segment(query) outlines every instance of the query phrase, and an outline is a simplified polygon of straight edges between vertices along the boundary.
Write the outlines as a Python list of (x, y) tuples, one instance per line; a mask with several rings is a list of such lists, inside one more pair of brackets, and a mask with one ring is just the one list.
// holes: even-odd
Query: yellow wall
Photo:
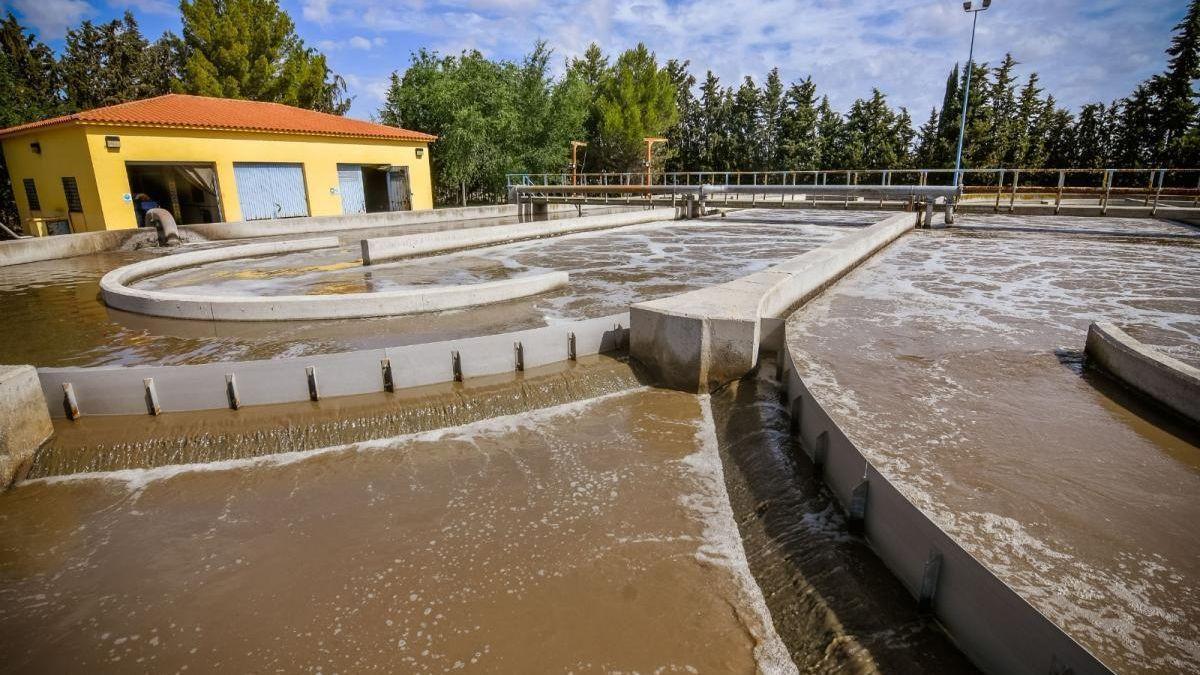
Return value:
[[(233, 167), (234, 162), (279, 162), (303, 164), (310, 215), (319, 216), (343, 214), (337, 174), (337, 164), (384, 164), (408, 167), (413, 210), (433, 208), (428, 146), (420, 142), (242, 132), (89, 125), (52, 128), (3, 140), (3, 145), (23, 222), (29, 215), (20, 181), (32, 175), (36, 181), (43, 208), (40, 216), (67, 211), (60, 176), (77, 176), (87, 229), (94, 230), (131, 228), (137, 226), (134, 205), (123, 198), (130, 190), (125, 162), (178, 162), (215, 164), (224, 221), (242, 220)], [(107, 149), (104, 136), (120, 136), (120, 150)], [(40, 141), (43, 154), (34, 156), (29, 150), (29, 142)], [(415, 149), (425, 149), (419, 160)]]
[[(84, 213), (70, 214), (73, 230), (77, 232), (103, 230), (105, 221), (101, 208), (100, 197), (89, 159), (87, 141), (84, 130), (77, 126), (52, 128), (3, 140), (2, 144), (22, 226), (30, 234), (46, 234), (30, 224), (30, 218), (49, 218), (68, 217), (66, 197), (62, 182), (62, 177), (76, 177)], [(34, 178), (41, 207), (39, 211), (30, 211), (23, 183), (24, 178)], [(29, 145), (35, 142), (40, 143), (41, 153), (35, 153)]]

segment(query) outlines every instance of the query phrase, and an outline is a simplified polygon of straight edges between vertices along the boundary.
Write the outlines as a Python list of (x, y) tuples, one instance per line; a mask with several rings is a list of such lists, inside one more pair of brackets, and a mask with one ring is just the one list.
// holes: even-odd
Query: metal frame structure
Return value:
[[(723, 203), (737, 201), (733, 195), (753, 195), (747, 206), (787, 205), (805, 194), (805, 202), (839, 200), (848, 206), (851, 197), (879, 199), (881, 208), (898, 191), (906, 202), (909, 195), (917, 197), (930, 192), (936, 197), (946, 197), (944, 190), (927, 191), (934, 186), (955, 191), (955, 169), (936, 168), (887, 168), (883, 169), (837, 170), (688, 172), (643, 173), (509, 174), (506, 179), (510, 194), (547, 203), (606, 204), (671, 202), (696, 193), (701, 185), (708, 200)], [(1200, 168), (1154, 168), (1044, 169), (1019, 168), (961, 169), (954, 204), (978, 207), (990, 203), (993, 212), (1016, 212), (1018, 205), (1033, 202), (1059, 213), (1065, 201), (1089, 199), (1103, 216), (1112, 205), (1145, 206), (1155, 216), (1160, 204), (1189, 209), (1200, 208)], [(572, 186), (577, 190), (560, 190), (557, 186)]]

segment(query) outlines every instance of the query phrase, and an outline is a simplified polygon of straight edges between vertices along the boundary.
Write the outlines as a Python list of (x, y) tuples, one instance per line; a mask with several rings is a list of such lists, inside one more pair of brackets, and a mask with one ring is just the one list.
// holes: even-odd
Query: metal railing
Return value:
[[(990, 200), (995, 211), (1013, 212), (1019, 202), (1053, 203), (1055, 213), (1059, 212), (1065, 202), (1086, 201), (1106, 213), (1110, 205), (1143, 206), (1155, 213), (1160, 205), (1178, 208), (1200, 208), (1200, 168), (1170, 169), (1166, 168), (1040, 169), (1016, 168), (964, 169), (961, 173), (958, 202), (975, 204)], [(818, 196), (824, 188), (829, 196), (848, 193), (833, 187), (954, 186), (954, 169), (906, 169), (769, 171), (667, 172), (580, 173), (507, 174), (507, 183), (509, 187), (564, 186), (610, 188), (612, 194), (638, 194), (640, 188), (686, 188), (695, 186), (810, 187)], [(668, 189), (655, 194), (670, 194), (677, 191)], [(596, 194), (608, 194), (601, 188)]]

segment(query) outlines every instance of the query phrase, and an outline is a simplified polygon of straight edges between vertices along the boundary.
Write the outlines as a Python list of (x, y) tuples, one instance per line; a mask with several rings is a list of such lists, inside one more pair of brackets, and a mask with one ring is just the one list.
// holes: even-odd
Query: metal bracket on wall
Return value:
[(812, 457), (812, 462), (818, 473), (821, 473), (827, 459), (829, 443), (829, 435), (828, 431), (822, 431), (816, 436)]
[(942, 562), (942, 554), (936, 549), (931, 549), (923, 571), (921, 587), (918, 597), (918, 609), (924, 613), (932, 610), (940, 577)]
[(463, 382), (463, 375), (461, 363), (461, 359), (459, 351), (455, 350), (451, 352), (453, 380), (456, 382)]
[(803, 395), (791, 400), (789, 407), (789, 419), (790, 431), (794, 434), (800, 432), (802, 427), (803, 401)]
[(514, 363), (516, 372), (524, 372), (524, 354), (522, 342), (518, 341), (514, 343)]
[(145, 394), (145, 398), (148, 414), (155, 416), (160, 414), (161, 410), (153, 378), (144, 378), (143, 383)]
[(64, 382), (62, 386), (64, 394), (63, 400), (64, 408), (66, 415), (70, 420), (77, 420), (81, 415), (73, 386), (70, 382)]
[(395, 391), (392, 367), (390, 358), (381, 359), (381, 368), (383, 388), (385, 392), (391, 393)]
[(320, 400), (316, 368), (316, 366), (306, 366), (306, 373), (309, 395), (310, 400), (315, 402)]
[(240, 398), (237, 386), (236, 377), (234, 373), (226, 373), (226, 391), (230, 409), (237, 410), (241, 407)]
[(851, 496), (849, 508), (848, 528), (851, 532), (860, 533), (863, 531), (865, 523), (865, 514), (867, 506), (869, 486), (869, 481), (865, 476), (864, 471), (864, 477), (861, 482), (854, 487)]

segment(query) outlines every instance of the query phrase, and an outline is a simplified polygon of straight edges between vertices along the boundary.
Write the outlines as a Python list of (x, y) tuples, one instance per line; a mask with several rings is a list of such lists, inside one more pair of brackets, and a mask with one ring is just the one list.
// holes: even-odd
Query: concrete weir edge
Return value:
[(911, 501), (871, 463), (814, 396), (798, 372), (795, 359), (785, 339), (779, 355), (785, 402), (801, 445), (857, 530), (863, 533), (876, 554), (914, 597), (920, 607), (936, 616), (965, 655), (985, 672), (1047, 674), (1073, 673), (1077, 675), (1112, 672), (1107, 666), (992, 572)]
[(1200, 369), (1166, 355), (1136, 340), (1111, 322), (1092, 322), (1089, 327), (1085, 350), (1088, 360), (1144, 396), (1184, 417), (1192, 423), (1200, 425)]
[(676, 210), (668, 208), (658, 208), (612, 214), (598, 215), (549, 221), (539, 221), (466, 229), (365, 239), (361, 242), (363, 265), (369, 265), (388, 260), (560, 235), (614, 228), (657, 221), (676, 219)]
[(553, 272), (475, 284), (405, 290), (324, 295), (228, 296), (174, 293), (132, 288), (126, 285), (142, 278), (205, 263), (266, 255), (272, 255), (337, 247), (340, 241), (334, 237), (250, 244), (201, 250), (142, 261), (111, 270), (100, 281), (101, 294), (107, 306), (136, 313), (163, 317), (221, 321), (267, 321), (374, 317), (448, 310), (509, 300), (545, 292), (566, 285), (569, 279), (565, 272)]
[(628, 314), (620, 314), (508, 333), (413, 345), (279, 359), (170, 366), (114, 366), (71, 368), (43, 368), (36, 370), (44, 400), (37, 407), (58, 418), (85, 415), (111, 415), (156, 414), (197, 410), (237, 409), (243, 406), (309, 401), (332, 397), (372, 393), (461, 380), (465, 378), (513, 372), (621, 349), (627, 345)]
[(764, 325), (774, 321), (774, 332), (778, 333), (778, 320), (877, 252), (918, 225), (919, 215), (901, 212), (833, 242), (762, 271), (725, 283), (630, 306), (630, 352), (658, 382), (671, 388), (694, 392), (708, 391), (739, 378), (756, 368), (760, 346), (764, 341)]
[(30, 365), (0, 365), (0, 491), (4, 490), (22, 470), (24, 465), (31, 460), (38, 447), (51, 436), (53, 429), (43, 398), (36, 370)]
[[(342, 232), (356, 230), (428, 225), (439, 223), (465, 222), (519, 216), (519, 209), (514, 205), (503, 204), (409, 211), (228, 222), (179, 226), (180, 232), (195, 234), (210, 240), (225, 240)], [(123, 229), (29, 238), (0, 242), (0, 267), (81, 256), (118, 249), (137, 234), (153, 231), (145, 228)], [(552, 205), (546, 216), (579, 213), (580, 209), (571, 205)]]

